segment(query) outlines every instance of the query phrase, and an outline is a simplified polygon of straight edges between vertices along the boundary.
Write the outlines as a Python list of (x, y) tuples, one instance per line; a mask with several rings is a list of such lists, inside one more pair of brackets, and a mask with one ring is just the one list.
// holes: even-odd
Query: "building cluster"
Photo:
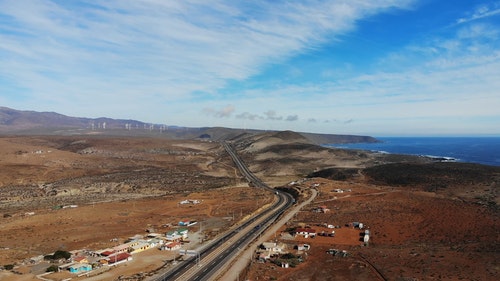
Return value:
[[(294, 237), (299, 236), (300, 236), (304, 238), (314, 238), (317, 236), (331, 237), (335, 237), (335, 230), (329, 230), (327, 231), (323, 230), (319, 232), (315, 229), (308, 227), (304, 227), (306, 228), (295, 228), (291, 233)], [(332, 225), (328, 225), (328, 229), (332, 229), (336, 227)]]
[[(298, 261), (307, 256), (307, 251), (311, 250), (311, 245), (304, 243), (304, 238), (327, 237), (335, 237), (336, 234), (343, 235), (355, 235), (358, 237), (357, 233), (359, 233), (359, 241), (363, 241), (366, 247), (370, 238), (370, 230), (366, 225), (361, 222), (350, 222), (345, 224), (345, 227), (352, 229), (344, 231), (338, 230), (338, 234), (335, 230), (342, 228), (340, 225), (335, 225), (327, 223), (322, 223), (316, 224), (317, 228), (300, 222), (299, 227), (292, 227), (281, 233), (281, 239), (292, 240), (299, 238), (300, 243), (296, 243), (290, 247), (290, 243), (265, 242), (258, 248), (256, 259), (261, 262), (265, 262), (270, 261), (278, 266), (287, 267), (294, 267)], [(345, 250), (332, 248), (326, 251), (327, 254), (340, 257), (348, 257), (349, 253)], [(319, 206), (318, 209), (328, 209), (324, 206)], [(310, 243), (314, 246), (314, 241)], [(353, 231), (354, 229), (361, 232)]]
[[(60, 264), (56, 267), (58, 271), (68, 271), (72, 273), (84, 275), (91, 273), (106, 266), (113, 266), (133, 260), (133, 255), (150, 249), (154, 249), (171, 251), (180, 250), (183, 243), (187, 242), (189, 230), (183, 227), (169, 231), (164, 234), (156, 233), (149, 233), (145, 236), (141, 235), (137, 235), (133, 237), (129, 237), (126, 242), (112, 247), (96, 251), (84, 250), (80, 250), (72, 251), (69, 259), (54, 261)], [(30, 264), (35, 264), (40, 262), (45, 258), (42, 256), (30, 258)], [(192, 221), (188, 220), (184, 220), (178, 223), (182, 227), (186, 221), (188, 225), (192, 225)], [(112, 239), (112, 241), (117, 241), (117, 239)]]
[(359, 222), (352, 222), (345, 225), (347, 226), (359, 229), (363, 231), (359, 234), (363, 237), (362, 239), (365, 246), (367, 246), (370, 239), (370, 230), (363, 223)]
[(310, 245), (302, 243), (298, 244), (290, 244), (271, 242), (263, 242), (258, 248), (256, 252), (256, 259), (260, 262), (271, 262), (281, 267), (285, 268), (294, 267), (299, 263), (303, 262), (303, 257), (304, 252), (310, 250)]

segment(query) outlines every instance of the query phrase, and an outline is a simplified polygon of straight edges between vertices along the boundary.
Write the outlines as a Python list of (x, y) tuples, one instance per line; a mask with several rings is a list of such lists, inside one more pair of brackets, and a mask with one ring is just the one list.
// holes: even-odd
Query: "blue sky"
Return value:
[(0, 0), (0, 105), (22, 110), (51, 111), (71, 116), (133, 119), (152, 123), (196, 127), (207, 126), (382, 136), (432, 135), (500, 135), (500, 1), (460, 0), (391, 0), (215, 1), (120, 0), (96, 1)]

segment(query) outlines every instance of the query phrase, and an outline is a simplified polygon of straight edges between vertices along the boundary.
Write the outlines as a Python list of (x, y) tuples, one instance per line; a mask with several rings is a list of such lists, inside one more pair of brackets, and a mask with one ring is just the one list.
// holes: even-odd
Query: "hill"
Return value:
[[(237, 139), (249, 136), (265, 133), (265, 130), (238, 129), (219, 127), (210, 127), (192, 128), (160, 124), (153, 124), (135, 120), (125, 119), (115, 119), (104, 117), (96, 118), (72, 117), (53, 112), (42, 112), (17, 110), (5, 107), (0, 107), (0, 135), (99, 135), (122, 136), (161, 137), (172, 139), (202, 139), (215, 141)], [(376, 138), (365, 136), (326, 134), (300, 133), (302, 138), (306, 138), (315, 144), (338, 143), (369, 142), (376, 142)], [(287, 133), (283, 133), (282, 138), (287, 138)]]
[(144, 127), (147, 123), (133, 120), (118, 120), (104, 117), (96, 118), (72, 117), (53, 112), (47, 112), (25, 111), (17, 110), (5, 107), (0, 107), (0, 133), (31, 134), (37, 134), (43, 132), (50, 134), (70, 134), (73, 130), (120, 129), (124, 129), (126, 124), (132, 124), (136, 127)]

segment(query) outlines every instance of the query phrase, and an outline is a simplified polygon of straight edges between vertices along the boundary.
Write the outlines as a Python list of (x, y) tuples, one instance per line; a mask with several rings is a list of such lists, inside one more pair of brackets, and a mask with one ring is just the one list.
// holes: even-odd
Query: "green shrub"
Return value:
[(55, 259), (55, 260), (64, 258), (65, 259), (69, 259), (71, 257), (71, 253), (70, 253), (66, 251), (61, 250), (57, 250), (53, 255), (53, 259)]
[(49, 255), (44, 256), (44, 259), (47, 260), (53, 260), (66, 259), (66, 260), (70, 258), (72, 254), (66, 251), (61, 250), (57, 250), (57, 251), (53, 253), (55, 254)]

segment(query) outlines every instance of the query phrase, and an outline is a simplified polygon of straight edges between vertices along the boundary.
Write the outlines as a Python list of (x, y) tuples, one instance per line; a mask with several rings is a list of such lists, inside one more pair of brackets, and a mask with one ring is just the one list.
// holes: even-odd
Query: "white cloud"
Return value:
[(211, 108), (205, 108), (203, 111), (205, 114), (213, 116), (217, 118), (227, 118), (231, 116), (235, 110), (235, 108), (233, 105), (229, 105), (219, 110), (218, 110)]
[(483, 4), (479, 6), (471, 13), (468, 16), (460, 18), (457, 20), (457, 24), (461, 24), (480, 19), (494, 16), (499, 15), (500, 15), (500, 3), (498, 2), (494, 2), (487, 4)]
[(253, 114), (248, 112), (244, 112), (235, 116), (238, 119), (242, 119), (253, 120), (251, 121), (256, 120), (262, 118), (257, 114)]
[[(30, 94), (33, 108), (41, 106), (46, 100), (51, 102), (44, 107), (61, 108), (63, 113), (71, 113), (66, 109), (75, 107), (93, 108), (95, 114), (110, 114), (110, 104), (122, 104), (121, 109), (132, 110), (137, 107), (148, 108), (160, 104), (170, 104), (179, 100), (190, 98), (193, 93), (201, 91), (213, 95), (230, 80), (242, 80), (256, 74), (267, 64), (280, 61), (324, 42), (327, 34), (330, 38), (353, 29), (357, 20), (389, 9), (408, 7), (413, 1), (320, 1), (312, 0), (299, 2), (263, 1), (212, 1), (206, 3), (197, 1), (129, 0), (92, 2), (81, 1), (18, 0), (0, 2), (0, 15), (7, 24), (0, 25), (0, 77), (23, 89), (25, 94)], [(115, 115), (127, 115), (115, 110)], [(90, 112), (76, 109), (81, 114)]]
[(263, 119), (268, 120), (283, 120), (283, 118), (284, 117), (277, 115), (276, 111), (272, 110), (267, 110), (269, 111), (264, 112), (265, 118)]

